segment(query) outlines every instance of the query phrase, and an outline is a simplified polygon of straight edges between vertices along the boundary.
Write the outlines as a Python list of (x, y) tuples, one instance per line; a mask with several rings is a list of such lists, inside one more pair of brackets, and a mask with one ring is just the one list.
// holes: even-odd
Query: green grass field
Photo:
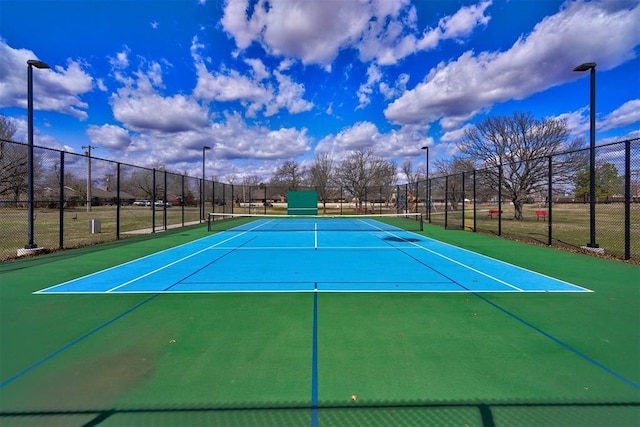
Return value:
[[(552, 234), (553, 238), (552, 245), (577, 249), (586, 244), (590, 239), (589, 218), (589, 206), (585, 204), (555, 204), (553, 208)], [(600, 247), (604, 249), (606, 254), (613, 257), (623, 259), (625, 254), (624, 237), (624, 206), (620, 204), (597, 204), (596, 209), (596, 241)], [(540, 210), (548, 211), (548, 209), (533, 205), (525, 205), (523, 213), (524, 220), (520, 221), (514, 220), (514, 207), (505, 203), (502, 207), (502, 236), (510, 238), (547, 244), (548, 240), (549, 224), (546, 220), (537, 218), (535, 211)], [(633, 204), (630, 211), (631, 249), (631, 260), (640, 263), (640, 205)], [(489, 209), (497, 209), (497, 205), (488, 205), (477, 208), (476, 228), (479, 232), (498, 233), (498, 221), (496, 215), (491, 219), (487, 213)], [(465, 230), (473, 230), (473, 211), (471, 206), (465, 209)], [(432, 211), (432, 221), (440, 225), (444, 225), (444, 212)], [(449, 213), (449, 224), (461, 224), (461, 211)]]

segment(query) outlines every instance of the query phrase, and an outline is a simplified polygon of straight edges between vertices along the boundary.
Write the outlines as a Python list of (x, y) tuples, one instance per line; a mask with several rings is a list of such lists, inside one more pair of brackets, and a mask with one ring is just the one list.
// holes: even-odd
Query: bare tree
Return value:
[[(472, 191), (471, 179), (473, 171), (476, 167), (475, 161), (470, 158), (465, 158), (458, 156), (454, 156), (450, 158), (440, 158), (434, 161), (435, 175), (441, 178), (432, 179), (432, 192), (439, 196), (439, 198), (448, 202), (453, 210), (457, 210), (459, 203), (463, 203), (468, 193)], [(449, 179), (443, 179), (446, 175)]]
[(303, 166), (296, 162), (288, 159), (284, 164), (277, 169), (271, 179), (270, 184), (285, 187), (291, 191), (297, 191), (303, 184), (307, 177), (307, 171)]
[[(491, 182), (494, 188), (498, 187), (498, 172), (502, 171), (502, 187), (505, 194), (513, 203), (515, 210), (514, 219), (522, 220), (522, 206), (527, 199), (546, 185), (548, 157), (563, 152), (574, 151), (583, 145), (582, 137), (569, 141), (569, 131), (565, 120), (550, 119), (538, 120), (529, 113), (515, 113), (511, 116), (489, 117), (472, 128), (467, 129), (458, 147), (462, 155), (483, 164), (487, 172), (486, 176)], [(569, 154), (554, 167), (554, 174), (565, 178), (574, 173), (579, 162), (575, 161), (580, 154)]]
[(18, 202), (20, 194), (26, 191), (27, 183), (27, 146), (15, 143), (11, 141), (17, 130), (17, 127), (13, 121), (4, 115), (0, 115), (0, 195), (4, 198), (10, 196), (16, 204)]
[(395, 178), (396, 166), (376, 156), (369, 150), (358, 150), (343, 160), (337, 168), (335, 176), (336, 182), (355, 198), (359, 208), (361, 208), (363, 202), (366, 198), (367, 190), (377, 185), (382, 187), (391, 185)]
[(309, 177), (311, 186), (315, 187), (320, 199), (323, 204), (323, 208), (326, 213), (326, 204), (330, 196), (330, 183), (332, 174), (334, 167), (334, 158), (327, 152), (316, 155), (314, 162), (309, 171)]
[(422, 176), (422, 171), (418, 170), (420, 169), (413, 170), (413, 164), (411, 159), (406, 159), (402, 165), (402, 172), (406, 178), (408, 185), (410, 193), (411, 192), (417, 196), (419, 189), (419, 182)]

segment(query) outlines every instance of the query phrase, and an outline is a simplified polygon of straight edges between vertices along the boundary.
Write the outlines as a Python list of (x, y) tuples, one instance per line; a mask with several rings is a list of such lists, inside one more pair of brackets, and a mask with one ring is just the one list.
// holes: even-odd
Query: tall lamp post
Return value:
[(201, 217), (203, 221), (205, 218), (205, 154), (206, 150), (210, 150), (212, 148), (208, 146), (203, 146), (202, 149), (202, 182), (201, 203), (202, 207), (201, 208)]
[(596, 241), (595, 212), (596, 203), (595, 186), (595, 106), (596, 91), (595, 82), (595, 76), (596, 62), (590, 62), (588, 63), (584, 63), (574, 68), (574, 71), (579, 72), (590, 70), (590, 126), (589, 130), (590, 134), (590, 157), (589, 172), (590, 186), (589, 190), (590, 208), (590, 240), (586, 247), (593, 248), (597, 248), (599, 247)]
[(426, 179), (425, 206), (425, 211), (427, 215), (427, 221), (430, 222), (430, 209), (429, 186), (429, 146), (424, 146), (420, 148), (426, 151), (426, 160), (425, 167), (426, 165), (425, 175)]
[(25, 249), (35, 249), (38, 247), (34, 242), (34, 171), (33, 134), (33, 67), (40, 69), (48, 69), (51, 67), (44, 62), (37, 60), (27, 60), (27, 98), (28, 120), (28, 127), (27, 131), (28, 135), (28, 188), (27, 192), (28, 204), (28, 242), (25, 246)]

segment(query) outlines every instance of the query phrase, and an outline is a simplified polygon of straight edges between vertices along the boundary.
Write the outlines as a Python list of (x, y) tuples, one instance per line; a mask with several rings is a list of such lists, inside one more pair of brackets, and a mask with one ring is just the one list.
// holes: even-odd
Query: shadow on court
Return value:
[(451, 425), (489, 427), (504, 425), (606, 425), (614, 426), (627, 425), (640, 417), (640, 403), (636, 402), (452, 402), (367, 402), (353, 401), (347, 404), (340, 403), (320, 405), (316, 408), (299, 404), (213, 405), (205, 405), (189, 407), (158, 407), (99, 410), (0, 412), (0, 422), (3, 426), (22, 425), (77, 425), (86, 427), (95, 426), (124, 425), (237, 425), (282, 426), (314, 425), (313, 417), (319, 425), (344, 426), (364, 425), (373, 426), (420, 425)]

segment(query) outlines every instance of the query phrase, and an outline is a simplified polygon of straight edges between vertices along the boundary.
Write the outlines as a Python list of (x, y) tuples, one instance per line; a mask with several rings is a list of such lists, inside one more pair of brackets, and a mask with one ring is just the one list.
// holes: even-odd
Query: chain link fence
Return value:
[[(208, 208), (215, 208), (216, 190), (225, 188), (229, 192), (229, 186), (209, 181), (204, 186), (211, 191), (202, 198), (202, 179), (111, 161), (89, 156), (33, 146), (33, 216), (29, 219), (28, 175), (28, 145), (0, 139), (0, 261), (16, 257), (18, 251), (30, 245), (49, 250), (84, 246), (201, 223), (204, 217), (203, 211), (206, 202)], [(34, 233), (28, 233), (31, 225)]]
[[(307, 186), (296, 190), (318, 190), (319, 214), (345, 214), (422, 212), (427, 222), (450, 229), (481, 232), (548, 245), (595, 251), (620, 259), (640, 261), (640, 138), (595, 147), (595, 195), (590, 195), (589, 149), (555, 155), (488, 169), (466, 171), (401, 185), (372, 185), (354, 195), (342, 187), (311, 188)], [(286, 193), (292, 189), (284, 185), (234, 185), (111, 161), (34, 146), (32, 237), (36, 246), (51, 250), (89, 245), (205, 222), (208, 213), (287, 214)], [(14, 257), (29, 242), (27, 145), (0, 139), (0, 261)]]
[(429, 188), (429, 197), (419, 204), (428, 222), (450, 229), (463, 229), (574, 250), (586, 250), (625, 260), (640, 261), (640, 137), (595, 147), (594, 183), (595, 193), (591, 198), (590, 148), (503, 165), (498, 167), (430, 178), (413, 184), (418, 188)]

